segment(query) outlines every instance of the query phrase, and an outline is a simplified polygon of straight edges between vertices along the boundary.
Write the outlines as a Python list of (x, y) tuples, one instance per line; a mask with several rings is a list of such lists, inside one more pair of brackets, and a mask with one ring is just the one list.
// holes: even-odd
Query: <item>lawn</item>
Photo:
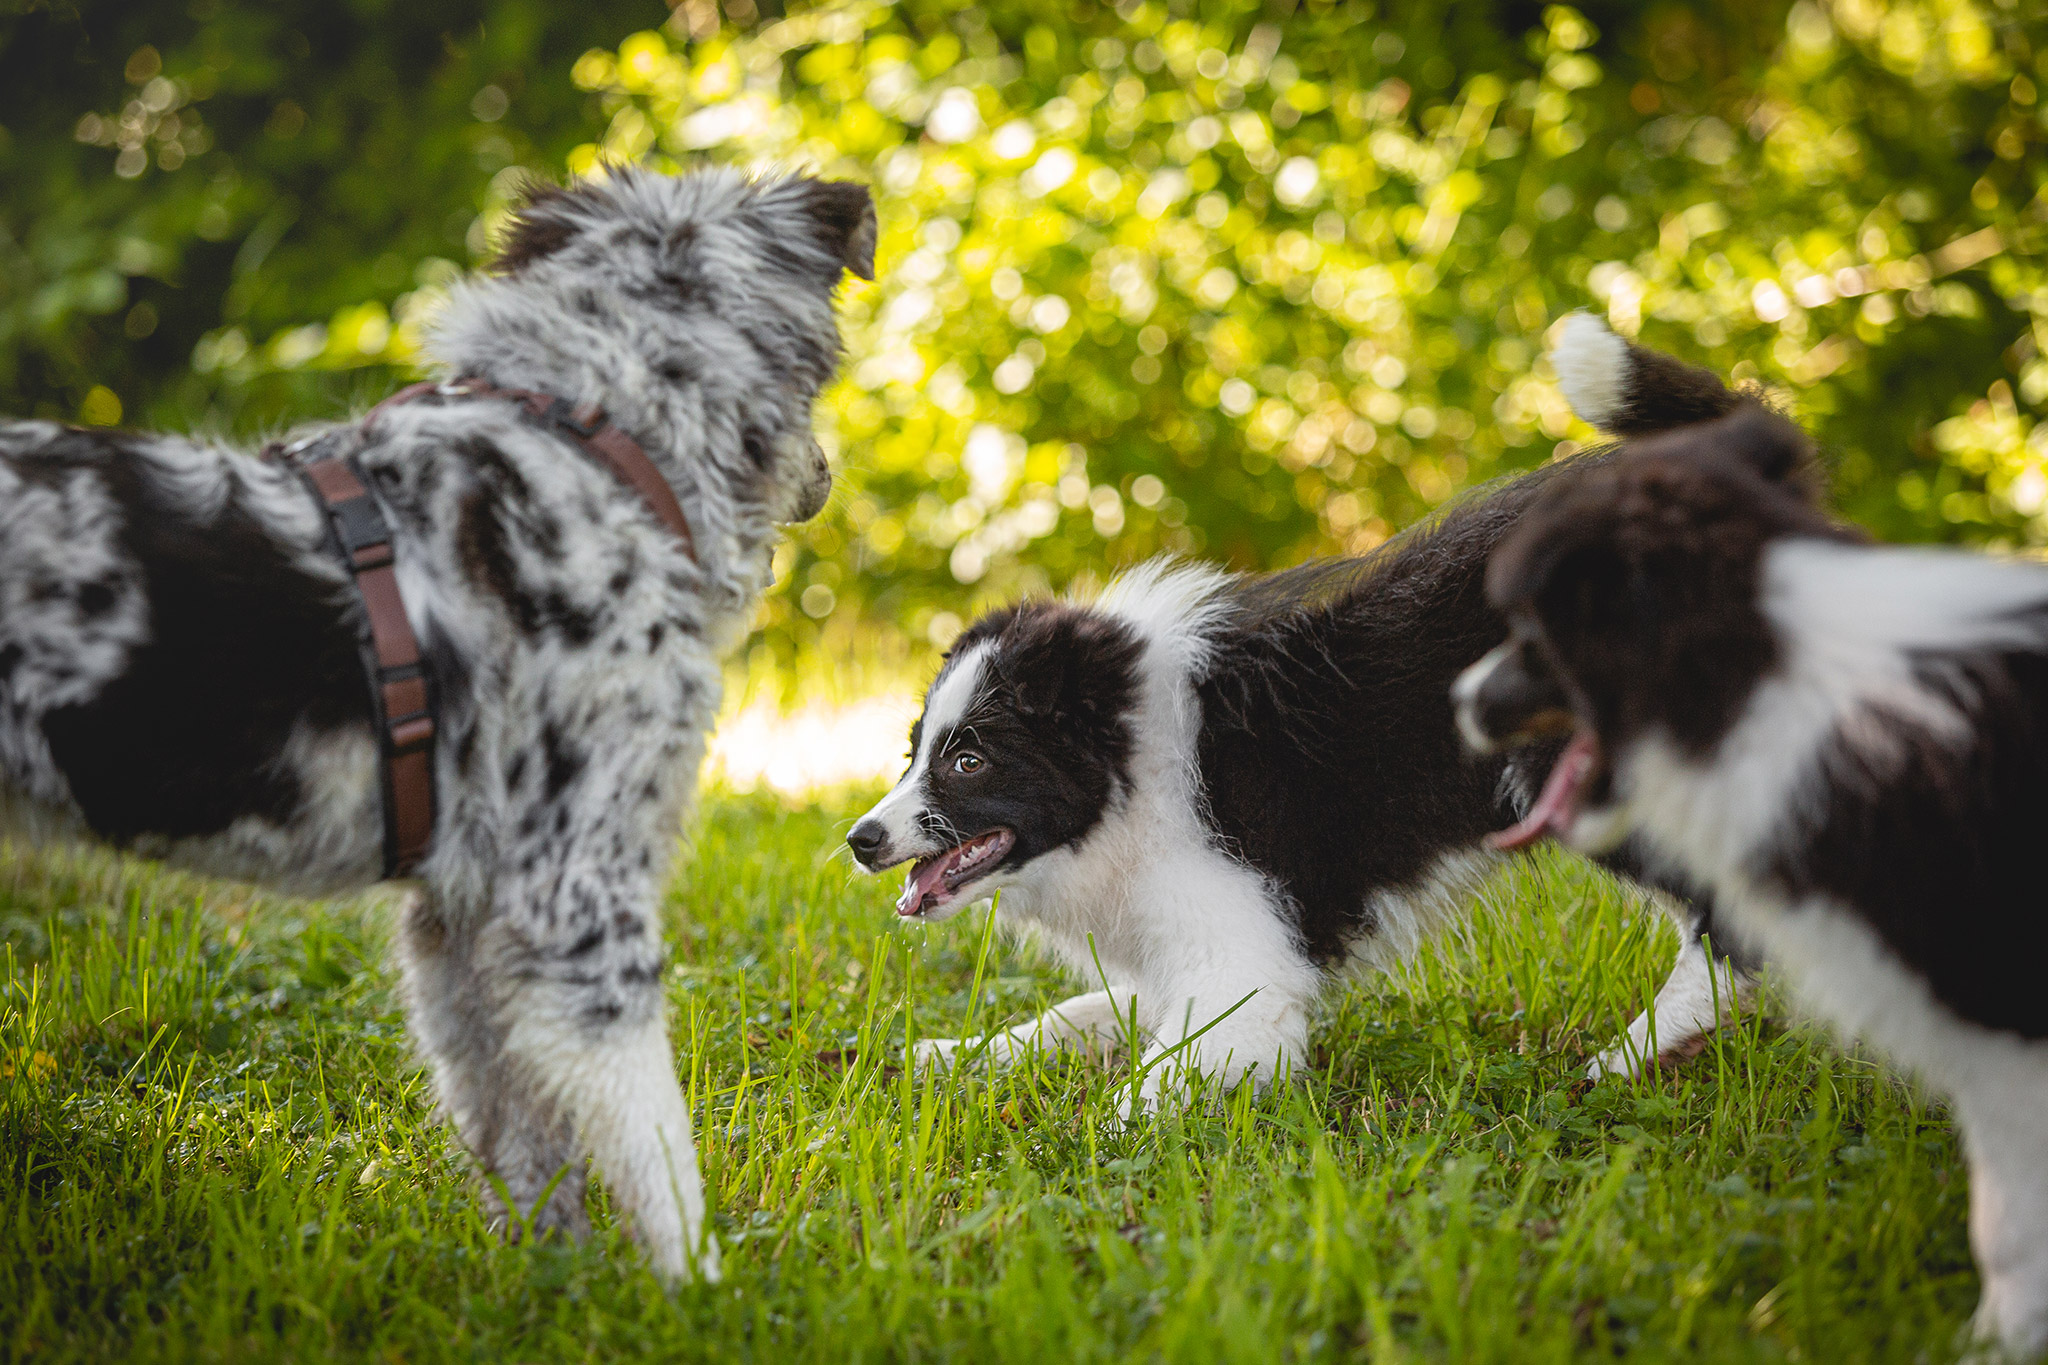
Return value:
[(384, 959), (389, 897), (313, 906), (87, 853), (0, 853), (0, 1359), (527, 1361), (624, 1357), (789, 1360), (1544, 1360), (1905, 1361), (1942, 1359), (1973, 1303), (1963, 1166), (1945, 1117), (1916, 1094), (1801, 1028), (1746, 1027), (1681, 1070), (1637, 1084), (1578, 1080), (1586, 1056), (1612, 1039), (1660, 981), (1673, 941), (1612, 883), (1563, 858), (1520, 863), (1495, 881), (1473, 926), (1402, 975), (1333, 993), (1301, 1083), (1119, 1130), (1130, 1075), (1061, 1058), (999, 1076), (907, 1074), (905, 1039), (1017, 1019), (1066, 993), (1066, 984), (990, 936), (980, 912), (933, 929), (900, 929), (887, 911), (894, 887), (855, 877), (830, 853), (861, 792), (817, 806), (712, 794), (670, 901), (674, 1027), (726, 1253), (726, 1282), (667, 1294), (609, 1233), (585, 1247), (499, 1245), (475, 1213), (459, 1151), (431, 1120)]

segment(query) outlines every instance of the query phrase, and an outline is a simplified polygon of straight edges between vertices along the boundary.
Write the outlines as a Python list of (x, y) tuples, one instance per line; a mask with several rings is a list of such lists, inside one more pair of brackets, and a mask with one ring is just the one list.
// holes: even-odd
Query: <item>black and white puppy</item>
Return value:
[[(1118, 579), (1092, 602), (1029, 601), (985, 616), (959, 638), (928, 693), (905, 776), (847, 835), (856, 859), (871, 871), (913, 862), (897, 911), (906, 918), (934, 922), (998, 891), (1001, 922), (1044, 943), (1094, 990), (987, 1041), (985, 1054), (1000, 1063), (1035, 1045), (1111, 1048), (1128, 1028), (1132, 1008), (1148, 1042), (1147, 1102), (1195, 1071), (1233, 1084), (1251, 1067), (1262, 1084), (1301, 1056), (1318, 992), (1346, 964), (1392, 965), (1465, 907), (1496, 859), (1485, 837), (1527, 807), (1541, 758), (1474, 761), (1462, 752), (1448, 699), (1449, 683), (1503, 628), (1481, 590), (1485, 558), (1552, 476), (1539, 472), (1464, 502), (1370, 555), (1251, 578), (1156, 561)], [(1687, 1050), (1734, 1011), (1744, 980), (1700, 948), (1705, 902), (1673, 901), (1687, 941), (1661, 1002), (1655, 1036), (1646, 1022), (1595, 1070), (1623, 1070)], [(933, 1039), (920, 1055), (944, 1060), (963, 1044)], [(1628, 850), (1615, 851), (1608, 865), (1634, 872)]]
[[(1971, 1168), (1971, 1238), (1984, 1283), (1976, 1331), (2027, 1360), (2048, 1348), (2048, 912), (2037, 845), (2048, 810), (2048, 567), (1971, 553), (1870, 545), (1820, 512), (1800, 475), (1810, 450), (1800, 430), (1759, 405), (1742, 401), (1717, 420), (1638, 437), (1610, 463), (1560, 475), (1501, 544), (1489, 569), (1488, 596), (1510, 621), (1509, 640), (1474, 666), (1458, 686), (1462, 728), (1491, 753), (1566, 725), (1572, 734), (1517, 840), (1551, 834), (1595, 854), (1623, 840), (1714, 894), (1718, 915), (1778, 969), (1801, 1004), (1846, 1033), (1881, 1049), (1951, 1099)], [(1606, 367), (1601, 389), (1625, 412), (1655, 413), (1668, 359), (1588, 334), (1587, 369)]]
[[(460, 284), (437, 321), (429, 349), (444, 372), (598, 405), (644, 447), (688, 515), (693, 555), (615, 475), (510, 402), (438, 393), (382, 412), (362, 427), (357, 455), (395, 533), (396, 570), (410, 619), (442, 691), (438, 822), (399, 941), (410, 1022), (443, 1108), (480, 1165), (539, 1228), (583, 1232), (586, 1155), (660, 1273), (715, 1273), (691, 1131), (664, 1020), (659, 897), (721, 694), (721, 654), (742, 636), (768, 574), (779, 522), (808, 518), (826, 501), (832, 477), (810, 433), (812, 401), (841, 356), (833, 297), (846, 269), (871, 276), (876, 220), (861, 186), (715, 170), (675, 178), (636, 172), (533, 196), (517, 214), (495, 273)], [(85, 834), (202, 870), (321, 894), (373, 883), (382, 872), (383, 812), (353, 590), (324, 543), (324, 518), (292, 470), (196, 439), (21, 422), (0, 424), (0, 817), (34, 837)]]

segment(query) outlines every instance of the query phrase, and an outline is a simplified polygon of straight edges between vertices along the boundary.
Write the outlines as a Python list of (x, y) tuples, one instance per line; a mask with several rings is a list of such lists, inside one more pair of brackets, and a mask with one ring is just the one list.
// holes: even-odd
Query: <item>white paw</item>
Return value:
[(1585, 1073), (1587, 1079), (1597, 1081), (1611, 1077), (1626, 1079), (1638, 1079), (1647, 1069), (1646, 1060), (1641, 1052), (1626, 1045), (1617, 1045), (1596, 1056), (1587, 1066)]
[(1549, 358), (1560, 388), (1575, 413), (1592, 426), (1603, 427), (1620, 413), (1625, 402), (1630, 366), (1626, 343), (1595, 315), (1582, 311), (1570, 314), (1558, 325)]
[(1958, 1365), (2017, 1365), (2021, 1362), (2039, 1362), (2048, 1348), (2048, 1304), (2042, 1303), (2040, 1292), (2025, 1292), (2032, 1287), (2007, 1282), (1987, 1282), (1980, 1296), (1980, 1302), (1960, 1341), (1962, 1355)]
[(1588, 1079), (1597, 1081), (1609, 1077), (1638, 1079), (1656, 1070), (1677, 1066), (1699, 1055), (1707, 1045), (1709, 1034), (1701, 1031), (1690, 1032), (1655, 1050), (1633, 1031), (1627, 1039), (1597, 1056), (1589, 1063), (1585, 1073)]
[(704, 1237), (702, 1249), (697, 1257), (695, 1266), (696, 1278), (705, 1284), (716, 1284), (722, 1281), (722, 1255), (717, 1239), (708, 1233)]
[(656, 1275), (669, 1286), (676, 1286), (694, 1283), (716, 1284), (722, 1280), (722, 1260), (719, 1246), (715, 1236), (705, 1232), (701, 1250), (693, 1257), (685, 1248), (684, 1235), (678, 1230), (658, 1238), (641, 1238), (646, 1258)]
[(910, 1055), (913, 1068), (919, 1070), (929, 1069), (942, 1071), (950, 1068), (954, 1063), (957, 1053), (968, 1040), (936, 1038), (920, 1040), (913, 1045)]

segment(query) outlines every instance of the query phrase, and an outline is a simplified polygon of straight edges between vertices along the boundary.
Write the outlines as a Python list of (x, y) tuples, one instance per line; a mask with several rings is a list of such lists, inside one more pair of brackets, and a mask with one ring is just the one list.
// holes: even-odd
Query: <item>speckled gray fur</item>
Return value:
[[(581, 1233), (586, 1155), (660, 1273), (716, 1275), (687, 1119), (664, 1023), (659, 897), (720, 696), (720, 666), (768, 581), (778, 523), (816, 514), (831, 480), (810, 431), (811, 403), (840, 360), (832, 296), (846, 267), (871, 276), (875, 224), (865, 190), (790, 176), (756, 179), (714, 169), (674, 178), (636, 172), (534, 197), (515, 222), (500, 271), (458, 285), (429, 334), (437, 370), (598, 404), (642, 443), (676, 492), (695, 534), (694, 560), (613, 475), (508, 403), (438, 394), (384, 411), (363, 427), (359, 455), (395, 529), (398, 571), (410, 618), (443, 685), (436, 836), (399, 935), (408, 1014), (442, 1107), (478, 1161), (534, 1227)], [(325, 894), (374, 882), (381, 868), (381, 806), (362, 675), (353, 655), (355, 607), (303, 486), (289, 470), (192, 438), (0, 424), (0, 815), (30, 838), (81, 832), (211, 872)]]

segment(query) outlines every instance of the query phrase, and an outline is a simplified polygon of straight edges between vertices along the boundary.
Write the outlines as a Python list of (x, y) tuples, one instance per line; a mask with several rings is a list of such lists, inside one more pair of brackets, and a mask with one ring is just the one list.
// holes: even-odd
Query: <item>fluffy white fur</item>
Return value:
[(1590, 312), (1574, 312), (1559, 322), (1549, 355), (1560, 389), (1576, 414), (1590, 425), (1605, 428), (1619, 412), (1626, 400), (1629, 359), (1626, 343)]

